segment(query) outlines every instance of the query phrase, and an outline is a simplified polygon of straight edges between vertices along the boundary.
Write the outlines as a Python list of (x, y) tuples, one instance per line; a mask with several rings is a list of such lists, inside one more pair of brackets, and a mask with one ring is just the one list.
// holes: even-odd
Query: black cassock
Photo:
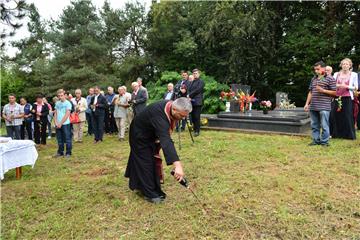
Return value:
[(140, 190), (147, 198), (156, 198), (161, 196), (165, 197), (165, 193), (161, 191), (160, 182), (160, 178), (156, 171), (156, 164), (154, 156), (156, 153), (156, 146), (155, 141), (159, 139), (167, 165), (171, 165), (175, 161), (179, 160), (174, 144), (170, 136), (170, 121), (165, 110), (166, 104), (170, 101), (164, 100), (152, 104), (148, 106), (139, 114), (135, 117), (130, 126), (129, 141), (131, 149), (125, 176), (129, 178), (129, 186), (131, 190)]

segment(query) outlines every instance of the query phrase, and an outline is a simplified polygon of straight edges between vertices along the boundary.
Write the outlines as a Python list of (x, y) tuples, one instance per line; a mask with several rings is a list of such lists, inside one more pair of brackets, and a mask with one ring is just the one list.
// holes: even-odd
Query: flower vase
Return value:
[(226, 106), (225, 104), (226, 107), (225, 112), (230, 112), (230, 102), (228, 101), (226, 101)]
[(268, 114), (268, 109), (263, 109), (263, 114)]

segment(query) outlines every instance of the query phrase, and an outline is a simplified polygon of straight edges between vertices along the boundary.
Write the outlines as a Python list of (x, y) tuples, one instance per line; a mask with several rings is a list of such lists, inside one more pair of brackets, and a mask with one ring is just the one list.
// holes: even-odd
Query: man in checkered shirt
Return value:
[(24, 111), (22, 106), (16, 102), (16, 97), (14, 94), (10, 94), (9, 97), (9, 103), (5, 105), (2, 112), (2, 116), (5, 120), (6, 128), (7, 132), (7, 136), (17, 140), (21, 139), (20, 135), (20, 131), (23, 120), (24, 115)]

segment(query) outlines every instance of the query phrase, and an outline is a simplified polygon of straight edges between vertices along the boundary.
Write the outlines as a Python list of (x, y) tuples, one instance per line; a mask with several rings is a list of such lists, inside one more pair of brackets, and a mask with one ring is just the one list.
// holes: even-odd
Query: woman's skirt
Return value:
[(351, 98), (352, 97), (341, 97), (341, 105), (338, 97), (335, 99), (332, 105), (331, 115), (330, 128), (331, 135), (333, 138), (356, 139), (354, 120), (353, 109), (353, 102)]

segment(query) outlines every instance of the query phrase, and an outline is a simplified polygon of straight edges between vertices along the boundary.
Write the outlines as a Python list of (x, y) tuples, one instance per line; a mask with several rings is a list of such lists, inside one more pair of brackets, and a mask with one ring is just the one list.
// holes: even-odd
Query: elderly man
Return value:
[(332, 77), (333, 68), (330, 66), (326, 66), (325, 69), (326, 75), (330, 77)]
[(87, 105), (86, 115), (86, 119), (88, 126), (88, 130), (87, 135), (90, 135), (90, 137), (93, 133), (93, 128), (92, 115), (90, 105), (91, 98), (93, 97), (94, 93), (94, 88), (89, 88), (88, 92), (88, 96), (86, 97)]
[(147, 89), (143, 86), (142, 82), (142, 78), (138, 77), (137, 80), (138, 85), (139, 83), (139, 88), (144, 91), (146, 92), (146, 98), (149, 99), (149, 97)]
[(190, 102), (187, 98), (180, 98), (174, 101), (163, 100), (152, 104), (135, 117), (130, 127), (130, 133), (129, 140), (131, 149), (125, 176), (129, 178), (129, 185), (130, 189), (139, 191), (147, 201), (154, 203), (160, 203), (165, 199), (166, 195), (161, 189), (160, 184), (160, 176), (156, 164), (155, 157), (159, 151), (157, 144), (159, 142), (164, 154), (167, 165), (173, 165), (174, 171), (174, 177), (179, 181), (183, 180), (184, 174), (183, 169), (178, 156), (173, 142), (170, 135), (174, 128), (177, 121), (187, 116), (192, 110), (192, 106)]
[(137, 82), (133, 82), (132, 85), (133, 92), (132, 95), (130, 103), (132, 103), (133, 113), (134, 113), (134, 117), (138, 114), (146, 107), (147, 95), (145, 91), (146, 90), (141, 89), (139, 84)]
[(105, 110), (105, 120), (104, 118), (105, 124), (105, 131), (107, 134), (111, 134), (116, 132), (116, 125), (114, 117), (114, 100), (116, 95), (114, 92), (114, 88), (110, 86), (107, 89), (108, 92), (107, 93), (105, 96), (108, 106)]
[(167, 90), (163, 97), (164, 100), (173, 100), (175, 99), (174, 86), (172, 83), (169, 83), (167, 86)]

